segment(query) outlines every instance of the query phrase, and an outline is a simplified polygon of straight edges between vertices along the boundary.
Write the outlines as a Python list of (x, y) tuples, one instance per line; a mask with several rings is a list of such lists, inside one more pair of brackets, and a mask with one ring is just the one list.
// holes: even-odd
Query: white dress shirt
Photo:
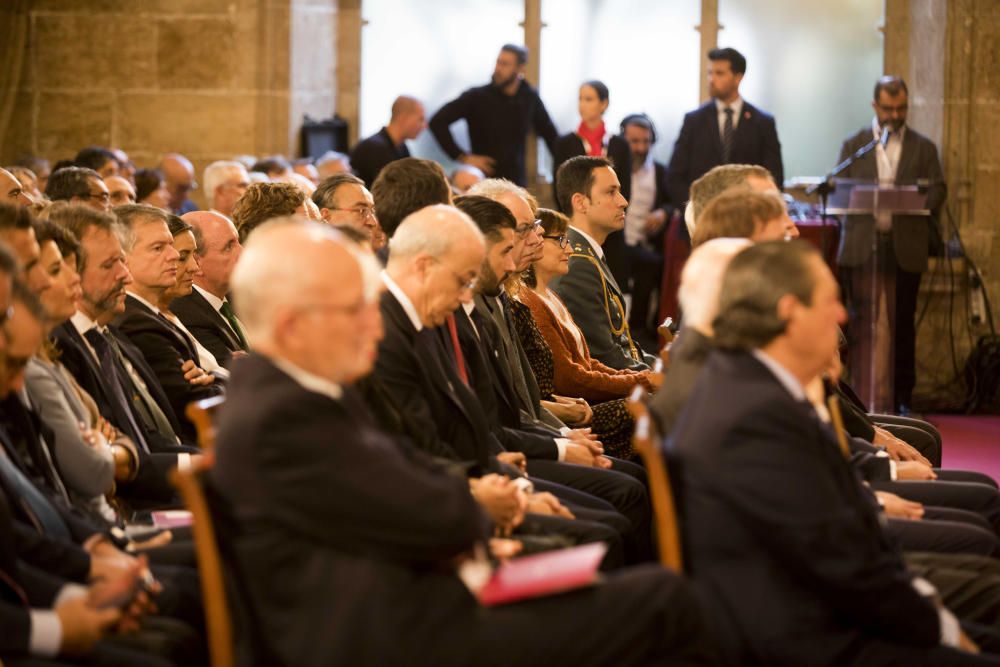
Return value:
[(720, 139), (724, 139), (724, 130), (726, 118), (725, 109), (727, 106), (733, 110), (732, 120), (733, 130), (735, 131), (740, 121), (743, 107), (743, 100), (738, 95), (737, 99), (728, 105), (717, 99), (715, 101), (717, 111), (717, 115)]

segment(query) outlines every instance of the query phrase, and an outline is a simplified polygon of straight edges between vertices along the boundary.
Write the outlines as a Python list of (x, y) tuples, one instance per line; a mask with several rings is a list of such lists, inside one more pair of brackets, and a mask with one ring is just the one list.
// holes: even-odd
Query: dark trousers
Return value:
[(916, 338), (915, 319), (917, 300), (922, 274), (908, 272), (897, 266), (895, 281), (895, 343), (894, 347), (895, 357), (895, 372), (894, 381), (896, 406), (912, 404), (912, 396), (916, 381), (915, 358), (915, 344)]
[(991, 529), (1000, 535), (1000, 493), (991, 485), (961, 481), (962, 471), (953, 471), (941, 470), (937, 480), (929, 481), (894, 481), (872, 482), (872, 488), (893, 493), (906, 499), (927, 505), (959, 509), (974, 513), (983, 518)]

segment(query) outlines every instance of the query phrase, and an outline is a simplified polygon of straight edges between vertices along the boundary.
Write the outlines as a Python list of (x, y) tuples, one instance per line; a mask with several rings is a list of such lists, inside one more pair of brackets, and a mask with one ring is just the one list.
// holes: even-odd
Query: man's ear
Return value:
[(589, 198), (582, 193), (574, 193), (571, 198), (572, 210), (573, 213), (578, 213), (585, 214), (589, 203)]
[(777, 314), (780, 319), (787, 324), (790, 323), (795, 314), (797, 309), (801, 304), (797, 298), (791, 294), (786, 294), (779, 299), (777, 306)]
[(435, 261), (433, 257), (427, 254), (419, 254), (414, 263), (416, 273), (423, 279), (425, 279), (428, 271), (431, 266)]

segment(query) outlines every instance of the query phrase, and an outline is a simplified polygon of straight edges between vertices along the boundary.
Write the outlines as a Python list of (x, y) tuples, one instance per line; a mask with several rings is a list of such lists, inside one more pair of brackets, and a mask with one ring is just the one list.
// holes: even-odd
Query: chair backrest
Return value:
[(667, 467), (660, 446), (660, 440), (654, 423), (643, 400), (643, 389), (637, 386), (626, 403), (635, 423), (635, 429), (633, 437), (633, 448), (643, 459), (647, 472), (657, 534), (657, 543), (661, 563), (667, 568), (679, 573), (683, 572), (683, 561), (676, 506)]
[(220, 395), (187, 404), (185, 412), (188, 418), (195, 427), (199, 447), (207, 453), (213, 451), (215, 443), (215, 431), (214, 420), (215, 414), (225, 401), (225, 395)]
[[(208, 641), (212, 667), (235, 667), (235, 661), (232, 623), (226, 593), (226, 586), (213, 522), (200, 477), (202, 471), (173, 469), (170, 475), (171, 481), (178, 491), (186, 507), (193, 515), (192, 527), (208, 633)], [(215, 461), (213, 453), (206, 453), (204, 470)]]

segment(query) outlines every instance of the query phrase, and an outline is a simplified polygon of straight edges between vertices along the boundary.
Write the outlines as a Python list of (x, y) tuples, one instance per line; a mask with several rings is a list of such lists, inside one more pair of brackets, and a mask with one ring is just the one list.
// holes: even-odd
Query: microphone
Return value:
[(881, 136), (879, 141), (882, 147), (885, 148), (887, 144), (889, 138), (890, 132), (890, 127), (887, 125), (882, 128)]

